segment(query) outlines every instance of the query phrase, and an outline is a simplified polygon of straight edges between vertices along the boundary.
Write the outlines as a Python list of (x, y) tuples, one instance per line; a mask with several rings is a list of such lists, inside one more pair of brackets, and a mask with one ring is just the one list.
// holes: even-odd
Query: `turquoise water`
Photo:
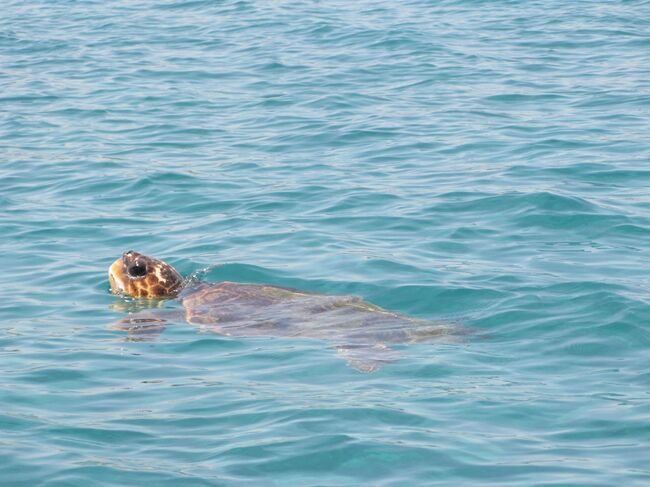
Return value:
[[(0, 13), (0, 480), (2, 486), (156, 486), (649, 485), (650, 430), (650, 3), (638, 1), (589, 2), (427, 1), (298, 2), (130, 0), (103, 2), (8, 0)], [(419, 318), (459, 322), (473, 332), (457, 343), (432, 342), (398, 346), (401, 360), (369, 375), (347, 367), (328, 343), (316, 340), (222, 337), (178, 323), (151, 340), (131, 341), (110, 325), (141, 305), (109, 295), (106, 268), (129, 248), (168, 260), (186, 275), (197, 271), (203, 278), (291, 286), (318, 292), (355, 294), (381, 306)]]

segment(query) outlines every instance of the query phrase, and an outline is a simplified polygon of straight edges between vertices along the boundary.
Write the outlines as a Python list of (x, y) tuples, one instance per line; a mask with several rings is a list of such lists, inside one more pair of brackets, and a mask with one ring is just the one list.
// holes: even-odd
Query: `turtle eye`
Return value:
[(127, 270), (129, 276), (134, 277), (141, 277), (146, 275), (146, 266), (138, 264), (137, 264), (130, 266)]

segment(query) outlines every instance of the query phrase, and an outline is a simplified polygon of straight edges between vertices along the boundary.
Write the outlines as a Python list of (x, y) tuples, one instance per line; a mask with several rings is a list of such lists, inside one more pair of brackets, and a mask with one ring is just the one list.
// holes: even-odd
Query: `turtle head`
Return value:
[(121, 294), (133, 297), (156, 298), (175, 298), (184, 286), (184, 279), (172, 266), (160, 260), (143, 255), (133, 251), (127, 251), (111, 265), (108, 272), (111, 291), (115, 294)]

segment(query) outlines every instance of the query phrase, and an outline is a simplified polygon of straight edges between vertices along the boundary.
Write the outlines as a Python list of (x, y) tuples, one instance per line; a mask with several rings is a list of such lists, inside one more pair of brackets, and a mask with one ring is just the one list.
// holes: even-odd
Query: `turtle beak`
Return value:
[(108, 274), (109, 276), (109, 282), (111, 286), (111, 291), (115, 294), (125, 292), (125, 287), (123, 279), (123, 271), (124, 265), (123, 258), (119, 258), (113, 262), (113, 263), (109, 268)]

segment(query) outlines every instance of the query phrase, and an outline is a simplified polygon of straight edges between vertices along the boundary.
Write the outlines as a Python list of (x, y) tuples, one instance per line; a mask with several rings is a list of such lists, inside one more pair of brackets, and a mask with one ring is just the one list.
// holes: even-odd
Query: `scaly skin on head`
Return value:
[(111, 265), (108, 272), (111, 291), (115, 294), (121, 294), (134, 297), (167, 299), (176, 297), (183, 287), (184, 279), (173, 267), (162, 261), (131, 251), (127, 251)]

